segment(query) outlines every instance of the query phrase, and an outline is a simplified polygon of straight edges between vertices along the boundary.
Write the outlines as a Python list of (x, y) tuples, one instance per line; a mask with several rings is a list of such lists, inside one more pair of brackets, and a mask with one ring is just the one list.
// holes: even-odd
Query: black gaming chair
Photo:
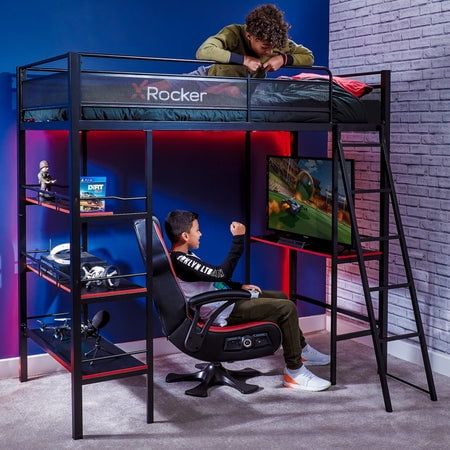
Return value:
[[(271, 355), (278, 349), (281, 343), (281, 332), (276, 324), (269, 322), (254, 322), (233, 326), (218, 327), (212, 325), (215, 318), (229, 305), (241, 299), (250, 299), (250, 292), (243, 290), (221, 290), (208, 292), (192, 297), (188, 302), (179, 286), (163, 239), (158, 220), (153, 217), (153, 241), (152, 246), (153, 268), (153, 299), (157, 307), (165, 336), (182, 352), (208, 363), (196, 365), (198, 372), (189, 374), (168, 374), (165, 382), (188, 381), (200, 381), (199, 385), (184, 392), (188, 395), (207, 397), (209, 387), (215, 385), (228, 385), (245, 394), (257, 391), (259, 386), (246, 383), (245, 378), (258, 375), (257, 371), (250, 369), (235, 371), (224, 368), (221, 363), (251, 359)], [(146, 239), (145, 228), (145, 220), (138, 220), (134, 224), (140, 248), (145, 260)], [(204, 324), (200, 318), (200, 306), (222, 300), (227, 302), (215, 310)]]

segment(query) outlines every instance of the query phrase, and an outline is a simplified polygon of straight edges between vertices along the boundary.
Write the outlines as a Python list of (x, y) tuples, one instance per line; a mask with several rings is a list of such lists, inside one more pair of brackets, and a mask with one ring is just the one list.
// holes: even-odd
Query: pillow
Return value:
[[(374, 89), (369, 85), (361, 81), (344, 77), (333, 76), (333, 82), (341, 87), (346, 91), (359, 98), (369, 93)], [(329, 77), (325, 75), (320, 75), (312, 73), (301, 73), (290, 78), (295, 79), (302, 79), (306, 80), (323, 79), (328, 79)]]

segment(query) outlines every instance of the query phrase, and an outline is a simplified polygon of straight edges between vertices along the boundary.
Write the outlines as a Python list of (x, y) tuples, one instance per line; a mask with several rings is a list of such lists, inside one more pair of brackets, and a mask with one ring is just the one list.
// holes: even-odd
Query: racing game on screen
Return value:
[[(312, 158), (268, 157), (267, 183), (268, 193), (267, 197), (268, 205), (268, 228), (289, 235), (305, 236), (327, 241), (331, 241), (332, 201), (332, 163), (331, 159)], [(352, 245), (350, 217), (341, 174), (339, 170), (338, 183), (338, 243)], [(353, 177), (353, 166), (352, 161), (347, 161), (347, 170), (350, 181)]]

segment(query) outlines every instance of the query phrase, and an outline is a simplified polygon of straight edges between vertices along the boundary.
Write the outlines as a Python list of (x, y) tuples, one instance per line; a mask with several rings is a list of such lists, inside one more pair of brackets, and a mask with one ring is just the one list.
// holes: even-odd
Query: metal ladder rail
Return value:
[[(333, 152), (337, 152), (340, 168), (349, 209), (352, 229), (354, 233), (354, 240), (356, 247), (357, 259), (361, 277), (368, 316), (372, 339), (378, 370), (386, 412), (392, 412), (392, 407), (384, 362), (378, 328), (377, 328), (375, 316), (365, 264), (362, 246), (358, 228), (350, 181), (347, 173), (345, 169), (345, 160), (344, 153), (341, 142), (341, 131), (339, 125), (335, 125), (333, 131)], [(333, 261), (334, 266), (337, 261)]]
[(383, 124), (379, 130), (382, 164), (387, 177), (392, 207), (396, 224), (397, 233), (401, 249), (402, 257), (406, 275), (416, 325), (418, 334), (422, 357), (428, 385), (429, 393), (431, 400), (436, 401), (437, 397), (425, 336), (418, 300), (407, 247), (398, 201), (394, 184), (392, 172), (388, 159), (387, 148)]

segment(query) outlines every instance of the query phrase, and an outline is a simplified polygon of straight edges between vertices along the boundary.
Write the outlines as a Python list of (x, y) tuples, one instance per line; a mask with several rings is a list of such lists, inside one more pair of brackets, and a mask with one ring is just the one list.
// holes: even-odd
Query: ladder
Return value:
[[(331, 360), (330, 377), (332, 384), (336, 384), (336, 343), (340, 340), (371, 335), (386, 412), (393, 412), (387, 380), (388, 376), (429, 394), (432, 401), (436, 401), (437, 397), (427, 347), (409, 256), (390, 164), (390, 154), (384, 124), (377, 127), (379, 141), (367, 143), (342, 142), (343, 125), (335, 124), (333, 128), (333, 178), (332, 182), (333, 200), (333, 238), (331, 316)], [(339, 168), (342, 176), (350, 217), (352, 232), (367, 312), (367, 321), (371, 329), (337, 335), (337, 274), (338, 264), (345, 262), (337, 258), (337, 242), (338, 184), (337, 177)], [(391, 374), (387, 370), (387, 343), (396, 340), (413, 338), (418, 337), (428, 386), (427, 390)], [(380, 181), (378, 189), (352, 189), (346, 167), (344, 152), (345, 146), (354, 147), (380, 147)], [(388, 303), (389, 291), (401, 288), (408, 288), (417, 331), (398, 335), (388, 336)], [(380, 237), (363, 236), (359, 234), (354, 201), (354, 194), (380, 194)], [(392, 239), (399, 242), (407, 283), (389, 284), (389, 243)], [(362, 246), (366, 242), (378, 242), (380, 252), (378, 273), (379, 285), (374, 288), (369, 285), (367, 270), (365, 263), (368, 259)], [(391, 204), (397, 232), (390, 235), (389, 214)], [(372, 299), (372, 292), (378, 292), (379, 298), (378, 319), (376, 317)]]

